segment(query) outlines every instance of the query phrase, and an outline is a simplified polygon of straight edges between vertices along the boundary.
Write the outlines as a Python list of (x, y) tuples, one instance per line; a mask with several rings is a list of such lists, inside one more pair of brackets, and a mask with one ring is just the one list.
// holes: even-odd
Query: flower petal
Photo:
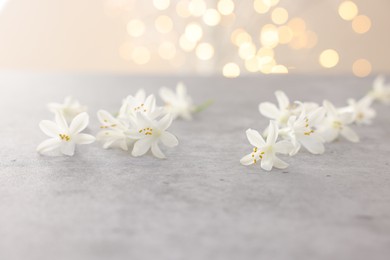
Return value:
[(81, 132), (82, 131), (88, 126), (89, 121), (89, 117), (87, 113), (85, 112), (78, 114), (72, 121), (70, 125), (69, 131), (71, 135), (74, 135)]
[(323, 107), (319, 107), (317, 108), (308, 114), (308, 119), (311, 125), (313, 126), (317, 126), (322, 123), (325, 117), (326, 113), (326, 109)]
[(275, 104), (268, 102), (262, 102), (264, 103), (260, 103), (259, 108), (260, 113), (264, 116), (271, 119), (275, 119), (279, 117), (280, 112), (278, 108), (277, 108)]
[(251, 153), (247, 155), (242, 158), (241, 158), (240, 162), (241, 164), (246, 166), (250, 165), (254, 163), (254, 160), (252, 156), (252, 153)]
[(176, 97), (173, 91), (172, 90), (165, 87), (161, 87), (159, 91), (159, 94), (161, 98), (165, 103), (170, 104), (175, 103), (176, 99)]
[(135, 142), (134, 145), (132, 152), (132, 155), (136, 157), (144, 155), (150, 148), (152, 144), (152, 139), (150, 138), (143, 138), (145, 139), (141, 139)]
[(71, 141), (69, 142), (62, 142), (61, 145), (61, 152), (64, 154), (69, 156), (73, 156), (75, 151), (75, 143)]
[(264, 146), (265, 145), (265, 141), (261, 135), (260, 135), (258, 131), (251, 129), (247, 129), (246, 133), (248, 141), (249, 141), (252, 146), (257, 147), (259, 148)]
[(274, 148), (276, 153), (287, 154), (291, 153), (294, 149), (294, 145), (291, 142), (284, 140), (275, 144)]
[(161, 142), (166, 146), (169, 147), (173, 147), (178, 145), (178, 140), (174, 135), (169, 132), (164, 131), (161, 135), (160, 138)]
[(51, 137), (58, 137), (59, 133), (59, 130), (57, 124), (51, 121), (47, 120), (42, 120), (39, 124), (40, 129), (47, 135)]
[(154, 156), (161, 159), (167, 158), (165, 156), (159, 147), (157, 142), (154, 142), (151, 147), (151, 150)]
[(263, 153), (263, 157), (261, 161), (261, 168), (267, 171), (268, 171), (272, 170), (274, 162), (273, 163), (274, 155), (272, 153), (268, 152), (267, 151), (264, 155)]
[(340, 112), (339, 117), (341, 122), (346, 125), (350, 124), (354, 121), (355, 117), (355, 116), (354, 112), (345, 111), (341, 113)]
[(344, 126), (340, 133), (344, 137), (348, 140), (352, 142), (359, 142), (359, 137), (356, 133), (356, 132), (351, 129), (350, 127)]
[(315, 154), (322, 154), (325, 152), (325, 148), (323, 142), (324, 140), (318, 134), (314, 133), (308, 136), (304, 136), (298, 140), (301, 142), (301, 143), (310, 153)]
[(99, 119), (100, 123), (104, 125), (108, 125), (115, 124), (117, 121), (110, 113), (104, 110), (99, 110), (97, 113), (98, 121)]
[(285, 162), (279, 158), (275, 156), (273, 160), (273, 167), (280, 169), (284, 169), (288, 167), (289, 164)]
[(318, 132), (325, 141), (326, 142), (328, 143), (333, 141), (337, 138), (339, 134), (339, 130), (336, 129), (332, 127), (326, 127), (319, 129), (319, 131)]
[(282, 91), (276, 91), (275, 94), (280, 109), (287, 109), (290, 103), (289, 99), (286, 94)]
[(176, 92), (178, 96), (179, 97), (184, 99), (187, 95), (187, 90), (185, 85), (181, 82), (179, 82), (176, 87)]
[(158, 127), (163, 131), (167, 129), (171, 125), (173, 120), (171, 115), (169, 114), (166, 115), (161, 119), (160, 120), (158, 123)]
[(72, 137), (74, 142), (77, 144), (88, 144), (93, 143), (96, 139), (94, 136), (87, 134), (80, 133), (82, 134), (78, 134)]
[(278, 137), (278, 133), (279, 129), (275, 121), (271, 120), (269, 126), (268, 130), (268, 134), (266, 144), (269, 145), (274, 145)]
[(323, 106), (326, 110), (328, 116), (330, 116), (334, 118), (338, 118), (338, 114), (337, 110), (333, 104), (327, 100), (324, 100), (323, 102)]
[(58, 111), (55, 114), (55, 121), (60, 131), (64, 133), (68, 133), (69, 129), (68, 125), (64, 116), (62, 112)]
[(135, 95), (134, 98), (135, 96), (135, 100), (136, 99), (143, 102), (145, 100), (146, 94), (145, 90), (143, 89), (139, 89)]
[(39, 144), (36, 150), (39, 153), (44, 154), (60, 147), (61, 141), (59, 138), (51, 138), (49, 139), (48, 139)]

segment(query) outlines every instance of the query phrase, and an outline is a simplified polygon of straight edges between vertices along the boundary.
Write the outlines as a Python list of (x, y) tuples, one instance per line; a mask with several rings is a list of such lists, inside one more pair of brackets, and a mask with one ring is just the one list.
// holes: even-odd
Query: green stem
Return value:
[(213, 100), (209, 100), (205, 102), (198, 106), (194, 109), (194, 113), (199, 113), (203, 111), (213, 104), (214, 102)]

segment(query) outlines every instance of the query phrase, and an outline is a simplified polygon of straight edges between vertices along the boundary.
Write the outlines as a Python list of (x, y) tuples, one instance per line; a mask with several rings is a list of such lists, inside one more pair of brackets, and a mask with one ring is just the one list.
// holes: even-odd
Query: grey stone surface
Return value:
[[(0, 74), (0, 260), (29, 259), (167, 259), (211, 259), (215, 260), (248, 259), (390, 259), (390, 136), (390, 107), (376, 105), (378, 116), (372, 126), (355, 128), (362, 140), (357, 145), (341, 140), (328, 145), (325, 155), (316, 156), (303, 152), (294, 157), (285, 159), (290, 163), (289, 169), (264, 172), (258, 167), (242, 167), (238, 160), (251, 149), (244, 132), (248, 128), (263, 129), (268, 121), (257, 112), (258, 102), (274, 100), (273, 91), (281, 88), (293, 99), (321, 102), (325, 97), (341, 106), (347, 98), (363, 96), (371, 86), (372, 78), (361, 80), (350, 77), (285, 76), (257, 77), (229, 80), (221, 78), (112, 76), (108, 75), (51, 75), (4, 72)], [(159, 160), (149, 156), (134, 158), (119, 150), (103, 150), (98, 143), (78, 147), (76, 156), (53, 158), (39, 156), (35, 151), (36, 146), (47, 137), (38, 129), (39, 120), (53, 118), (44, 105), (49, 102), (62, 101), (65, 96), (71, 94), (88, 106), (91, 117), (90, 133), (96, 133), (98, 129), (96, 110), (102, 108), (116, 112), (123, 97), (134, 92), (140, 87), (155, 93), (160, 85), (173, 87), (178, 80), (183, 80), (197, 103), (213, 98), (215, 104), (191, 122), (176, 121), (171, 129), (181, 141), (176, 149), (164, 149), (169, 159)]]

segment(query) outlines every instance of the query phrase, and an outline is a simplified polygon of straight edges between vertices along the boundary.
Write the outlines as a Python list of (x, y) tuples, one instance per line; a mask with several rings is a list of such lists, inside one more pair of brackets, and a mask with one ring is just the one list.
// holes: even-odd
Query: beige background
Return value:
[[(126, 31), (126, 20), (135, 15), (148, 21), (154, 12), (150, 1), (137, 1), (135, 9), (142, 5), (142, 10), (130, 10), (128, 16), (118, 15), (107, 9), (107, 1), (99, 0), (9, 0), (0, 11), (0, 69), (51, 71), (112, 72), (127, 73), (189, 73), (194, 72), (205, 73), (222, 73), (219, 62), (234, 61), (240, 64), (232, 44), (226, 46), (228, 55), (222, 55), (206, 63), (195, 59), (193, 53), (185, 53), (187, 62), (180, 66), (175, 66), (154, 56), (147, 65), (139, 65), (121, 58), (119, 54), (119, 48), (125, 41), (131, 41)], [(372, 22), (371, 31), (360, 36), (352, 31), (350, 22), (342, 20), (337, 12), (339, 0), (281, 0), (279, 5), (289, 10), (290, 17), (297, 16), (304, 18), (308, 27), (318, 35), (318, 45), (311, 50), (292, 50), (284, 46), (277, 48), (276, 53), (279, 62), (289, 67), (289, 73), (350, 73), (354, 61), (361, 58), (371, 61), (373, 73), (390, 72), (390, 60), (389, 53), (390, 39), (388, 29), (389, 21), (390, 0), (359, 0), (353, 1), (359, 6), (359, 12), (370, 17)], [(340, 55), (340, 62), (336, 67), (329, 69), (322, 68), (318, 62), (318, 57), (321, 51), (329, 48), (337, 50)], [(256, 27), (269, 21), (269, 14), (261, 16), (255, 14), (250, 26)], [(207, 1), (208, 5), (213, 6), (217, 1)], [(150, 11), (143, 18), (141, 13), (146, 10)], [(182, 20), (176, 20), (175, 25), (185, 22)], [(110, 0), (120, 2), (125, 0)]]

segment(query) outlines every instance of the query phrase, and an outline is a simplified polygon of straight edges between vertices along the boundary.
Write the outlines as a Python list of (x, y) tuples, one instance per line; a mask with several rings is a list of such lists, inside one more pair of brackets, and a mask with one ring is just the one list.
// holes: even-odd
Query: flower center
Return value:
[(334, 121), (333, 123), (333, 127), (337, 129), (342, 129), (342, 123), (339, 121)]
[(144, 112), (148, 111), (144, 108), (144, 106), (143, 102), (140, 106), (136, 107), (134, 107), (134, 112), (143, 111)]
[(312, 127), (310, 127), (308, 118), (305, 118), (305, 128), (309, 131), (305, 131), (304, 134), (304, 135), (309, 136), (313, 133), (316, 132), (312, 129), (310, 128)]
[(143, 133), (145, 135), (153, 135), (153, 128), (149, 128), (149, 127), (147, 128), (141, 129), (140, 128), (139, 133)]
[(256, 146), (255, 148), (254, 146), (253, 151), (251, 155), (253, 159), (254, 164), (258, 163), (257, 162), (257, 160), (259, 160), (263, 159), (264, 152), (262, 151), (261, 153)]
[(361, 113), (358, 113), (357, 117), (359, 120), (363, 120), (364, 118), (364, 113), (360, 112)]
[(71, 139), (69, 135), (63, 134), (59, 134), (59, 138), (60, 136), (61, 140), (66, 141), (70, 141), (70, 139)]

